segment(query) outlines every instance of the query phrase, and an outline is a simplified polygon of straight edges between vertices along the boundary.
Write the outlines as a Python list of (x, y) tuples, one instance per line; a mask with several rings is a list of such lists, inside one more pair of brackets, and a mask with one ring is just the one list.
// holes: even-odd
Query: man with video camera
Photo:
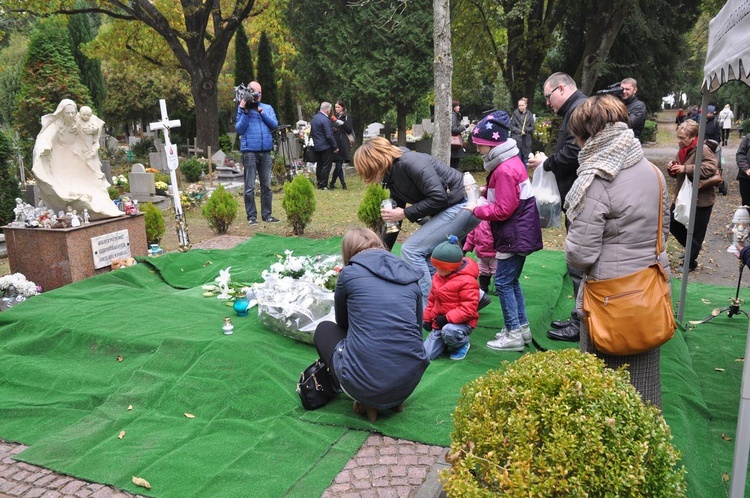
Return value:
[(272, 106), (261, 102), (262, 89), (258, 82), (252, 80), (247, 87), (241, 85), (235, 89), (239, 104), (236, 122), (236, 131), (240, 138), (240, 149), (243, 155), (244, 175), (244, 200), (248, 226), (257, 225), (257, 211), (255, 201), (255, 187), (256, 173), (259, 179), (261, 192), (261, 217), (264, 222), (271, 223), (278, 223), (278, 219), (272, 216), (272, 197), (271, 182), (273, 141), (271, 131), (278, 126), (278, 121)]

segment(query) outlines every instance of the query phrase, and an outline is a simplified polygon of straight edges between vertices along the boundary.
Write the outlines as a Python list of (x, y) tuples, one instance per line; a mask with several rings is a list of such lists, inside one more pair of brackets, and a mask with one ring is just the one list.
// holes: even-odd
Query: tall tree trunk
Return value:
[(217, 88), (218, 76), (209, 74), (201, 70), (200, 66), (196, 65), (197, 72), (191, 74), (191, 92), (194, 101), (196, 117), (196, 147), (202, 149), (204, 155), (207, 154), (207, 147), (210, 146), (212, 151), (219, 150), (218, 137), (219, 133)]
[(602, 69), (608, 58), (610, 50), (622, 27), (628, 13), (637, 8), (633, 0), (598, 0), (592, 4), (593, 10), (587, 18), (586, 25), (585, 45), (581, 60), (574, 77), (579, 84), (579, 89), (587, 95), (591, 95)]
[(434, 50), (434, 80), (435, 102), (435, 115), (433, 119), (435, 128), (433, 136), (432, 156), (448, 164), (450, 160), (451, 109), (452, 91), (452, 81), (453, 61), (451, 51), (450, 10), (450, 0), (434, 0), (433, 4), (434, 26), (433, 40)]

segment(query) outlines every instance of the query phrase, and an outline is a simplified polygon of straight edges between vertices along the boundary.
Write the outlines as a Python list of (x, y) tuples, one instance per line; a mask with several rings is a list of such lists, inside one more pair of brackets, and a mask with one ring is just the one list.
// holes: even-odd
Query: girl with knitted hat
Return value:
[(519, 150), (514, 140), (509, 138), (510, 118), (505, 111), (499, 110), (488, 115), (479, 122), (472, 132), (472, 139), (483, 158), (484, 168), (488, 173), (487, 186), (482, 199), (476, 206), (466, 206), (478, 219), (490, 221), (497, 261), (495, 284), (506, 326), (497, 333), (494, 340), (487, 343), (488, 348), (503, 351), (523, 351), (525, 344), (530, 343), (532, 339), (525, 307), (525, 301), (519, 280), (527, 255), (543, 248), (540, 219), (526, 168), (519, 155)]
[(423, 317), (425, 330), (430, 332), (424, 344), (425, 350), (431, 360), (438, 358), (447, 350), (452, 360), (460, 360), (464, 359), (470, 347), (469, 336), (477, 325), (480, 294), (479, 285), (477, 279), (479, 272), (476, 262), (463, 256), (463, 252), (455, 235), (450, 235), (447, 241), (438, 245), (432, 252), (431, 261), (436, 270)]

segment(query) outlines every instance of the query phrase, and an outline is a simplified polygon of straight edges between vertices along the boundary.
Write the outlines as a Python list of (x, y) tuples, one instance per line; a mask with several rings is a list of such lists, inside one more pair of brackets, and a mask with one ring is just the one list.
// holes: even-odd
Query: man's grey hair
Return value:
[(630, 77), (623, 79), (621, 82), (621, 84), (629, 84), (636, 88), (638, 87), (637, 82), (634, 78), (631, 78)]
[(329, 102), (322, 102), (320, 106), (320, 111), (325, 112), (331, 111), (330, 110), (333, 105)]
[(543, 88), (549, 85), (556, 88), (561, 85), (571, 88), (573, 90), (577, 90), (577, 86), (575, 82), (572, 77), (567, 74), (563, 72), (557, 72), (549, 76), (545, 82)]

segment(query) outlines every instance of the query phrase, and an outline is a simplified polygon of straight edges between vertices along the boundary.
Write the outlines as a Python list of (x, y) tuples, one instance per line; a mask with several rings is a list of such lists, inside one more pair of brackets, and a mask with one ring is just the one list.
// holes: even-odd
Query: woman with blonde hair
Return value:
[(320, 358), (331, 371), (335, 385), (356, 401), (353, 409), (373, 422), (377, 419), (378, 410), (391, 408), (402, 412), (404, 402), (417, 386), (429, 363), (424, 347), (421, 329), (423, 304), (418, 282), (422, 274), (387, 250), (376, 233), (366, 228), (354, 228), (346, 233), (342, 242), (342, 254), (345, 266), (341, 271), (335, 289), (335, 322), (323, 321), (316, 327), (314, 342)]
[[(565, 200), (566, 214), (570, 222), (565, 244), (567, 263), (583, 271), (584, 279), (604, 280), (632, 274), (648, 267), (654, 263), (658, 237), (662, 237), (662, 247), (668, 235), (669, 208), (666, 184), (663, 174), (644, 157), (640, 142), (629, 127), (627, 108), (620, 100), (610, 95), (598, 95), (589, 98), (572, 113), (568, 128), (581, 147), (577, 177)], [(581, 322), (580, 351), (598, 355), (610, 369), (626, 366), (630, 374), (630, 381), (639, 392), (643, 400), (661, 407), (660, 368), (660, 349), (656, 348), (640, 354), (621, 356), (610, 355), (597, 350), (590, 339), (585, 320)], [(579, 289), (576, 301), (577, 312), (583, 317), (582, 298), (584, 288), (583, 284)], [(658, 257), (668, 274), (668, 259), (665, 249)], [(661, 208), (662, 224), (658, 225)]]
[[(675, 199), (672, 203), (670, 225), (670, 232), (684, 248), (687, 240), (687, 226), (674, 219), (674, 205), (678, 194), (686, 178), (691, 180), (694, 188), (699, 188), (695, 211), (694, 232), (692, 240), (689, 267), (689, 271), (695, 270), (698, 265), (697, 261), (707, 230), (712, 210), (716, 197), (716, 190), (714, 186), (707, 186), (700, 189), (700, 181), (712, 177), (718, 170), (718, 159), (707, 144), (703, 144), (703, 159), (698, 170), (699, 174), (698, 180), (694, 179), (696, 153), (699, 126), (696, 121), (688, 119), (678, 126), (677, 133), (677, 139), (680, 148), (674, 160), (668, 163), (668, 173), (670, 177), (676, 178)], [(680, 267), (677, 271), (682, 272), (684, 268)]]
[[(389, 189), (391, 197), (398, 206), (393, 209), (380, 209), (383, 221), (401, 224), (404, 219), (421, 225), (402, 245), (400, 256), (423, 274), (419, 283), (423, 298), (426, 304), (435, 270), (430, 261), (431, 252), (445, 240), (446, 234), (453, 234), (462, 240), (480, 221), (469, 211), (462, 209), (467, 203), (462, 173), (429, 155), (394, 146), (383, 137), (377, 137), (358, 147), (353, 160), (355, 169), (367, 184), (378, 183)], [(392, 247), (398, 234), (383, 236), (388, 247)]]

